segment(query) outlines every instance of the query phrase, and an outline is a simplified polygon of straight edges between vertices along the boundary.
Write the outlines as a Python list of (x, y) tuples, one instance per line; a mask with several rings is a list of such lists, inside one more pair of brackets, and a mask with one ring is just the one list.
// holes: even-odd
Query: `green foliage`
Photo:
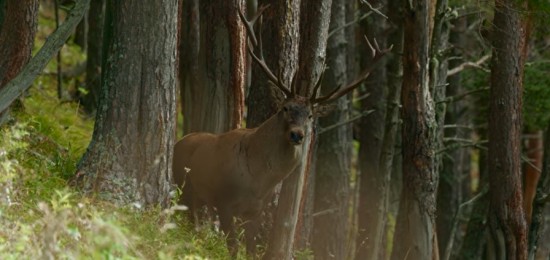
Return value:
[(526, 64), (524, 86), (525, 88), (523, 108), (524, 106), (524, 126), (531, 130), (537, 130), (545, 128), (550, 117), (549, 110), (550, 112), (550, 79), (548, 76), (548, 71), (550, 71), (550, 61), (540, 61), (538, 62), (530, 63)]
[(0, 130), (3, 137), (0, 141), (0, 231), (0, 259), (36, 259), (42, 257), (80, 259), (218, 259), (227, 259), (228, 255), (223, 236), (208, 227), (197, 232), (184, 221), (177, 207), (163, 210), (157, 208), (141, 210), (137, 210), (131, 206), (123, 208), (92, 198), (85, 197), (67, 185), (67, 181), (73, 174), (76, 164), (89, 142), (93, 123), (81, 117), (77, 111), (77, 105), (68, 103), (62, 105), (56, 104), (55, 99), (38, 89), (24, 101), (24, 110), (17, 113), (18, 123)]

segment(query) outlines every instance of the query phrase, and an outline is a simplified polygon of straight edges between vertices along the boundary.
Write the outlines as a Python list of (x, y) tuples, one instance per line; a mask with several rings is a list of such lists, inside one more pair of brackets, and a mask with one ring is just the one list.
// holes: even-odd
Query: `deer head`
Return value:
[[(281, 72), (276, 76), (269, 68), (265, 62), (262, 52), (261, 32), (259, 39), (256, 36), (253, 29), (254, 23), (259, 19), (261, 28), (261, 14), (270, 5), (264, 5), (259, 8), (255, 16), (249, 22), (245, 17), (239, 8), (239, 15), (247, 30), (250, 44), (248, 44), (248, 52), (262, 69), (272, 83), (284, 94), (285, 98), (280, 106), (288, 121), (293, 126), (289, 133), (291, 141), (296, 140), (301, 140), (293, 143), (300, 144), (303, 137), (303, 126), (307, 121), (311, 121), (313, 117), (319, 117), (327, 114), (335, 107), (330, 105), (330, 103), (352, 91), (359, 86), (367, 78), (377, 62), (387, 53), (391, 51), (392, 47), (381, 49), (375, 39), (373, 44), (365, 37), (366, 42), (370, 49), (373, 57), (371, 65), (366, 68), (356, 79), (346, 86), (338, 86), (325, 96), (318, 97), (318, 93), (320, 88), (325, 67), (312, 92), (310, 97), (302, 97), (297, 94), (296, 83), (296, 73), (295, 71), (289, 88), (281, 78)], [(258, 49), (259, 54), (255, 55), (252, 45)]]

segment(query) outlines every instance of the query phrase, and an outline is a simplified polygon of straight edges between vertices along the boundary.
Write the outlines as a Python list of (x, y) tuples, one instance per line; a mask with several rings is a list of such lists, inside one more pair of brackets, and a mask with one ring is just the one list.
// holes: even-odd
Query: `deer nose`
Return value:
[(302, 131), (291, 131), (290, 134), (290, 139), (293, 143), (297, 144), (301, 144), (303, 140), (304, 135)]

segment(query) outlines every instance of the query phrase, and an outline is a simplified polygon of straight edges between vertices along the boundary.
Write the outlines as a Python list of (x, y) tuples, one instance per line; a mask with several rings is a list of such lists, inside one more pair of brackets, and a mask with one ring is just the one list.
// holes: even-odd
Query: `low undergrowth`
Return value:
[(138, 210), (130, 205), (126, 207), (119, 207), (92, 197), (85, 197), (68, 184), (75, 171), (77, 163), (84, 152), (90, 140), (94, 122), (81, 116), (77, 103), (58, 101), (54, 92), (38, 85), (32, 89), (20, 106), (14, 113), (15, 120), (2, 127), (0, 142), (0, 259), (202, 259), (226, 259), (228, 255), (223, 237), (212, 229), (205, 228), (197, 232), (184, 221), (180, 213), (173, 208), (165, 210), (155, 208)]

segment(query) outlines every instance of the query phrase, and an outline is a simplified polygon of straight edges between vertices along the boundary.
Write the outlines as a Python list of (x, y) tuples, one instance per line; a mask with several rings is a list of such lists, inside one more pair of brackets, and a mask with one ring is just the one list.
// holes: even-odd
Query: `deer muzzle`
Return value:
[(289, 136), (290, 142), (295, 145), (299, 145), (303, 143), (304, 138), (304, 134), (303, 130), (296, 129), (298, 130), (291, 130)]

